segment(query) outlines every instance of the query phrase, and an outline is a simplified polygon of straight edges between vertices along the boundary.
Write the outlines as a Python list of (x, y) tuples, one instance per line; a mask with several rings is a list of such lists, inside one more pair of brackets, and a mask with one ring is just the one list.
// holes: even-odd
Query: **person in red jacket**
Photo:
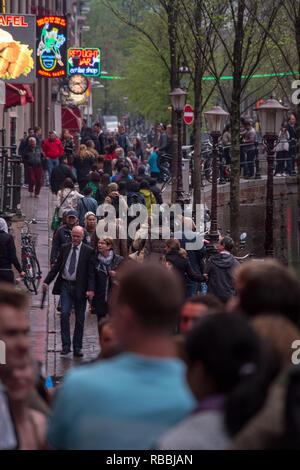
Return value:
[(50, 180), (53, 168), (59, 164), (59, 156), (64, 154), (64, 148), (61, 142), (56, 136), (55, 132), (50, 130), (48, 139), (45, 140), (43, 146), (43, 151), (46, 157), (48, 166), (49, 180)]

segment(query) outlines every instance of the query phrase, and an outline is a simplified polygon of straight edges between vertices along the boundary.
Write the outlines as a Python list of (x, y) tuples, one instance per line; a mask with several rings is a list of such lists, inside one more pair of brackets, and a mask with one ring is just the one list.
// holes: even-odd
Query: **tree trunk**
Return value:
[[(296, 155), (297, 171), (297, 217), (298, 233), (300, 233), (300, 104), (298, 104), (296, 108), (296, 123), (297, 145)], [(300, 74), (300, 4), (295, 20), (296, 42), (298, 57), (298, 70)]]
[(194, 134), (194, 160), (193, 183), (193, 214), (196, 215), (196, 205), (201, 203), (201, 141), (202, 137), (201, 133), (202, 127), (202, 72), (200, 64), (197, 61), (195, 69), (194, 93), (195, 97), (195, 107), (194, 111), (195, 115)]
[[(177, 0), (170, 0), (166, 9), (168, 17), (168, 34), (170, 53), (170, 62), (171, 66), (170, 85), (171, 91), (177, 87), (178, 81), (177, 63), (176, 38), (176, 28), (178, 12), (177, 7), (178, 9)], [(172, 185), (171, 202), (175, 202), (177, 198), (177, 177), (178, 155), (177, 142), (178, 144), (176, 112), (172, 109), (172, 157), (173, 155), (172, 164)]]
[(231, 120), (231, 168), (230, 191), (230, 233), (235, 243), (235, 252), (237, 251), (239, 244), (239, 237), (240, 227), (239, 223), (240, 215), (240, 112), (241, 90), (242, 61), (243, 41), (244, 31), (243, 27), (244, 13), (245, 8), (243, 0), (239, 0), (238, 5), (237, 22), (236, 20), (233, 59), (234, 66), (233, 73), (233, 83), (230, 114)]

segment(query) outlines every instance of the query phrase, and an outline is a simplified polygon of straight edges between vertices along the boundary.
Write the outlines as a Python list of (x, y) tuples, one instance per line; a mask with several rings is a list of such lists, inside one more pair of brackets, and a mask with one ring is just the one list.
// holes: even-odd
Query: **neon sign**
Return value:
[(66, 29), (67, 23), (65, 17), (51, 16), (45, 16), (47, 17), (37, 18), (36, 22), (37, 26), (37, 75), (50, 78), (54, 78), (66, 75)]
[(68, 75), (72, 75), (77, 74), (83, 75), (87, 77), (95, 77), (100, 75), (101, 53), (98, 48), (68, 48)]

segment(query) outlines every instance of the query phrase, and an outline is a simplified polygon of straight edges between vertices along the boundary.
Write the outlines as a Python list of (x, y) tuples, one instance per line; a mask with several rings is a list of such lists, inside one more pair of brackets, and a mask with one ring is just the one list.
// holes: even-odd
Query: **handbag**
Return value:
[(63, 200), (60, 205), (60, 206), (55, 208), (53, 216), (51, 225), (51, 229), (54, 231), (58, 228), (60, 224), (59, 215), (59, 210), (65, 201), (69, 196), (71, 194), (72, 190), (70, 190), (70, 191), (67, 195)]
[(51, 225), (51, 229), (54, 231), (58, 228), (60, 224), (59, 217), (59, 207), (56, 207), (54, 211), (54, 212)]

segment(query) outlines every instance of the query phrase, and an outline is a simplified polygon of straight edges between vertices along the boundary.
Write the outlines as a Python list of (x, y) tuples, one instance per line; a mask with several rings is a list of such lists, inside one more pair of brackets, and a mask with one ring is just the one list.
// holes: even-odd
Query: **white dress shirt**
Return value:
[(69, 272), (69, 266), (71, 261), (71, 257), (73, 252), (73, 245), (67, 258), (63, 272), (62, 277), (64, 280), (71, 281), (76, 281), (76, 277), (77, 269), (80, 253), (80, 252), (82, 245), (82, 241), (76, 248), (76, 258), (75, 269), (71, 276)]

